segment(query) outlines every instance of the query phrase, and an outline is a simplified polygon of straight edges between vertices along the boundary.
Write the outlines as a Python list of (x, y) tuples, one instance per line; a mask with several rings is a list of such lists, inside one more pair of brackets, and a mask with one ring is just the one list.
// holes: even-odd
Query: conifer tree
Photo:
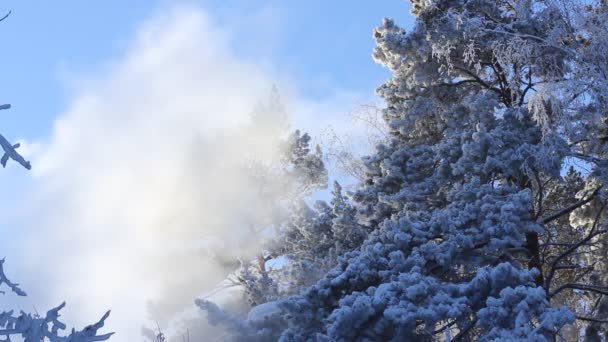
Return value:
[[(608, 221), (604, 209), (607, 203), (604, 183), (608, 182), (607, 136), (608, 62), (607, 5), (603, 2), (585, 3), (551, 0), (411, 0), (416, 23), (409, 33), (388, 19), (375, 30), (375, 60), (388, 68), (393, 76), (376, 91), (385, 101), (384, 118), (390, 130), (390, 138), (365, 160), (367, 177), (355, 194), (357, 223), (369, 234), (360, 247), (337, 258), (337, 265), (299, 294), (278, 301), (265, 322), (247, 320), (238, 326), (234, 336), (287, 341), (525, 341), (548, 341), (581, 335), (590, 341), (600, 341), (608, 324)], [(570, 165), (583, 163), (588, 172), (566, 171)], [(332, 220), (330, 232), (345, 222)], [(576, 322), (574, 334), (563, 327)], [(199, 301), (200, 306), (214, 309), (209, 303)]]

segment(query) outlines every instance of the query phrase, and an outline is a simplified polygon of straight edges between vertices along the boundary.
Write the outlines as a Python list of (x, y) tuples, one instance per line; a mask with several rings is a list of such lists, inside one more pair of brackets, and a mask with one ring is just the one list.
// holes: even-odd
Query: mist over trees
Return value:
[[(409, 33), (387, 18), (373, 33), (376, 44), (373, 57), (393, 74), (376, 92), (385, 102), (382, 114), (389, 134), (364, 161), (364, 178), (356, 190), (347, 195), (336, 182), (331, 201), (291, 205), (272, 244), (240, 274), (252, 309), (242, 314), (226, 312), (210, 301), (199, 299), (195, 303), (208, 312), (210, 322), (226, 327), (230, 339), (248, 341), (422, 341), (605, 340), (608, 323), (607, 222), (606, 165), (608, 73), (608, 6), (605, 2), (543, 1), (432, 0), (412, 2), (416, 23)], [(305, 136), (298, 132), (290, 139), (291, 171), (301, 168), (302, 184), (326, 177)], [(267, 271), (270, 261), (282, 260), (272, 272)]]

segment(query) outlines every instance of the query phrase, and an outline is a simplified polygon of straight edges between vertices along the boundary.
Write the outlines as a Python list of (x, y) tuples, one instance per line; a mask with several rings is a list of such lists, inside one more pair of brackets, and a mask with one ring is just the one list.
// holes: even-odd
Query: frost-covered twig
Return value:
[[(4, 268), (3, 267), (5, 260), (3, 257), (1, 260), (0, 258), (0, 285), (5, 284), (15, 293), (20, 296), (25, 296), (27, 295), (23, 290), (19, 288), (19, 284), (11, 282), (6, 276), (4, 272)], [(0, 293), (5, 293), (1, 291), (0, 291)]]
[(558, 46), (549, 42), (542, 38), (534, 35), (528, 34), (523, 34), (505, 31), (496, 30), (492, 29), (482, 29), (483, 31), (488, 32), (502, 34), (509, 35), (521, 38), (535, 40), (543, 43), (550, 47), (557, 49), (571, 55), (576, 56), (580, 55), (574, 50)]
[(45, 317), (40, 317), (22, 312), (19, 316), (14, 316), (12, 311), (0, 313), (0, 330), (0, 336), (5, 336), (9, 338), (12, 336), (21, 336), (27, 341), (42, 341), (47, 339), (51, 342), (85, 342), (104, 341), (109, 339), (115, 333), (109, 333), (101, 335), (97, 335), (97, 331), (104, 326), (105, 321), (108, 317), (110, 312), (109, 310), (97, 323), (90, 325), (79, 331), (72, 329), (71, 333), (67, 336), (60, 336), (58, 331), (63, 330), (67, 327), (63, 322), (59, 321), (59, 311), (65, 306), (65, 302), (60, 305), (48, 311)]
[(0, 17), (0, 21), (2, 21), (9, 17), (12, 12), (13, 11), (9, 11), (8, 13), (1, 18)]

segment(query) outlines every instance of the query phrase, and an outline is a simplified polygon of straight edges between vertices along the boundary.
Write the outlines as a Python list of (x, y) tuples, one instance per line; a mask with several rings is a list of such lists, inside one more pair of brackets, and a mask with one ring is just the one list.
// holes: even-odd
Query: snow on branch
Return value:
[(115, 333), (109, 333), (101, 335), (97, 335), (97, 331), (104, 326), (105, 321), (109, 315), (109, 311), (96, 323), (88, 326), (80, 331), (73, 330), (68, 336), (60, 336), (58, 331), (63, 330), (67, 327), (63, 322), (59, 321), (59, 311), (65, 306), (65, 302), (48, 311), (45, 317), (41, 317), (37, 315), (27, 314), (23, 312), (18, 316), (14, 316), (12, 311), (4, 312), (0, 313), (0, 330), (0, 336), (6, 336), (9, 342), (11, 336), (19, 336), (23, 337), (25, 341), (42, 341), (46, 338), (51, 342), (85, 342), (104, 341), (109, 339)]
[[(5, 284), (15, 293), (20, 296), (25, 296), (27, 295), (23, 290), (19, 288), (19, 284), (11, 282), (7, 277), (4, 272), (4, 268), (3, 267), (5, 260), (3, 257), (1, 260), (0, 258), (0, 285)], [(2, 291), (0, 291), (0, 293), (5, 293)]]

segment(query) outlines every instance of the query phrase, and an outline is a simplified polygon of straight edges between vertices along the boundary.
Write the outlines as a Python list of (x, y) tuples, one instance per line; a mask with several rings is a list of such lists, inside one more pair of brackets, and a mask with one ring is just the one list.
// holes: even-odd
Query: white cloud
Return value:
[[(141, 325), (157, 320), (163, 323), (192, 305), (194, 297), (212, 288), (223, 278), (224, 272), (199, 248), (204, 244), (233, 257), (255, 247), (246, 226), (239, 220), (252, 208), (250, 187), (238, 164), (243, 152), (254, 148), (240, 130), (255, 104), (266, 95), (275, 79), (289, 79), (284, 75), (272, 75), (260, 65), (235, 54), (231, 35), (200, 8), (187, 6), (165, 10), (141, 25), (125, 55), (94, 78), (78, 82), (68, 110), (58, 118), (49, 141), (26, 145), (34, 166), (35, 189), (28, 197), (27, 211), (16, 216), (22, 224), (21, 238), (24, 246), (20, 251), (10, 250), (12, 255), (22, 253), (21, 261), (11, 260), (17, 276), (41, 310), (65, 300), (69, 303), (62, 314), (70, 324), (92, 323), (110, 307), (109, 329), (117, 331), (115, 341), (140, 341)], [(321, 102), (302, 98), (293, 83), (288, 86), (289, 105), (296, 108), (296, 126), (311, 131), (335, 121), (335, 112), (342, 114), (356, 95), (339, 92)]]
[[(67, 111), (57, 121), (51, 138), (34, 151), (36, 188), (33, 195), (36, 199), (28, 223), (23, 236), (28, 254), (23, 260), (23, 267), (31, 272), (20, 280), (29, 286), (34, 300), (42, 298), (48, 306), (66, 299), (69, 305), (62, 314), (70, 323), (81, 324), (93, 322), (109, 307), (113, 310), (108, 324), (118, 332), (116, 341), (135, 341), (146, 319), (166, 320), (170, 315), (191, 304), (196, 295), (214, 286), (223, 275), (198, 248), (202, 240), (220, 242), (228, 249), (239, 248), (245, 229), (234, 224), (230, 213), (237, 215), (247, 198), (239, 193), (248, 184), (235, 165), (242, 154), (237, 152), (239, 142), (235, 136), (238, 126), (246, 123), (253, 106), (270, 88), (273, 79), (254, 64), (235, 57), (230, 50), (229, 38), (200, 8), (180, 7), (162, 13), (141, 26), (124, 58), (114, 63), (105, 74), (82, 84)], [(154, 317), (148, 317), (149, 303), (153, 303)], [(54, 269), (39, 270), (42, 265), (56, 265)], [(32, 289), (33, 280), (41, 282)]]

